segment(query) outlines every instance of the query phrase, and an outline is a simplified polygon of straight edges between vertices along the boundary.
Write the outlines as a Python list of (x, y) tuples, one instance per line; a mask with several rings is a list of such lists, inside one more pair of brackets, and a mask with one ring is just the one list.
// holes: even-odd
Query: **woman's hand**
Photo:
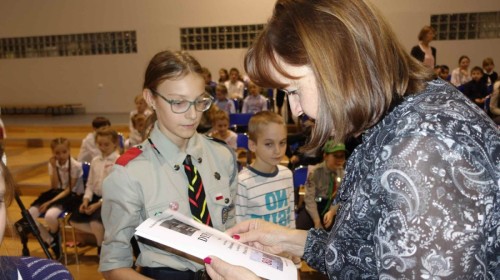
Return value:
[(214, 256), (211, 256), (204, 259), (205, 263), (206, 270), (212, 280), (234, 279), (236, 280), (241, 279), (245, 280), (260, 279), (257, 275), (252, 272), (244, 267), (232, 265)]
[(235, 239), (261, 250), (274, 254), (279, 254), (283, 252), (287, 252), (295, 256), (301, 257), (304, 252), (305, 243), (307, 236), (307, 231), (295, 230), (264, 221), (260, 219), (252, 219), (240, 223), (225, 232)]

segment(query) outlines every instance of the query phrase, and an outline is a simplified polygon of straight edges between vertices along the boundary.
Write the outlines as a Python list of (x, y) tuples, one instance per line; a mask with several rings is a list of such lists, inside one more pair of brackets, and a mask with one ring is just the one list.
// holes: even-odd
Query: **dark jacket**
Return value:
[[(411, 56), (415, 57), (418, 60), (422, 62), (424, 61), (425, 56), (425, 52), (421, 49), (419, 45), (415, 45), (411, 50)], [(436, 59), (437, 61), (436, 54), (436, 48), (432, 47), (431, 47), (433, 58), (434, 56), (434, 67), (436, 64)]]

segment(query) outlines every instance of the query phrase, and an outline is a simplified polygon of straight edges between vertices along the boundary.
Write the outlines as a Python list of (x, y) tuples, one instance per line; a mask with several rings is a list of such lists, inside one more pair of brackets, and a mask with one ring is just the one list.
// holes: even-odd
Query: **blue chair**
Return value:
[[(301, 166), (303, 165), (296, 167), (293, 171), (293, 182), (294, 188), (295, 204), (296, 210), (301, 209), (303, 204), (304, 196), (305, 193), (301, 193), (300, 191), (300, 187), (306, 183), (308, 172), (308, 167), (306, 166)], [(298, 212), (296, 212), (296, 220), (298, 216)]]
[(90, 163), (88, 162), (83, 162), (82, 165), (83, 174), (82, 175), (82, 179), (85, 187), (87, 182), (90, 170)]
[(299, 166), (293, 170), (293, 180), (294, 188), (297, 189), (302, 185), (304, 185), (307, 179), (308, 171), (308, 167), (306, 166), (301, 166), (303, 165)]
[(245, 133), (238, 133), (237, 136), (237, 148), (243, 148), (247, 150), (248, 150), (248, 135)]
[(248, 125), (249, 121), (253, 114), (251, 113), (244, 113), (246, 114), (240, 113), (242, 114), (236, 113), (238, 114), (231, 114), (229, 115), (230, 123), (230, 127), (232, 127), (235, 132), (246, 132)]

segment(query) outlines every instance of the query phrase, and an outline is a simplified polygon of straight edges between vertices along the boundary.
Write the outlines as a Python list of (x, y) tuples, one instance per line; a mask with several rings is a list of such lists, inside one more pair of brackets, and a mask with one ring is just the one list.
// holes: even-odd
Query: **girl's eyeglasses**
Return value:
[(188, 111), (193, 104), (195, 109), (195, 110), (199, 112), (203, 112), (209, 109), (215, 99), (209, 94), (205, 92), (194, 100), (195, 101), (190, 101), (182, 99), (176, 100), (172, 99), (168, 99), (158, 92), (152, 89), (150, 89), (153, 94), (159, 97), (171, 105), (171, 109), (173, 113), (180, 114), (184, 113)]

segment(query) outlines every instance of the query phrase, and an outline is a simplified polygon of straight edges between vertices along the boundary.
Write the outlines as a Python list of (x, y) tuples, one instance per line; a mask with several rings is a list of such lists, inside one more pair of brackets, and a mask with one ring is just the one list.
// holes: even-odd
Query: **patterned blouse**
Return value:
[(346, 174), (337, 197), (341, 207), (338, 212), (335, 224), (330, 233), (320, 230), (310, 230), (307, 237), (304, 258), (308, 264), (318, 270), (328, 274), (330, 279), (500, 279), (500, 133), (498, 127), (475, 105), (449, 84), (441, 80), (430, 81), (424, 92), (407, 98), (375, 126), (364, 133), (363, 142), (354, 152), (347, 163)]

